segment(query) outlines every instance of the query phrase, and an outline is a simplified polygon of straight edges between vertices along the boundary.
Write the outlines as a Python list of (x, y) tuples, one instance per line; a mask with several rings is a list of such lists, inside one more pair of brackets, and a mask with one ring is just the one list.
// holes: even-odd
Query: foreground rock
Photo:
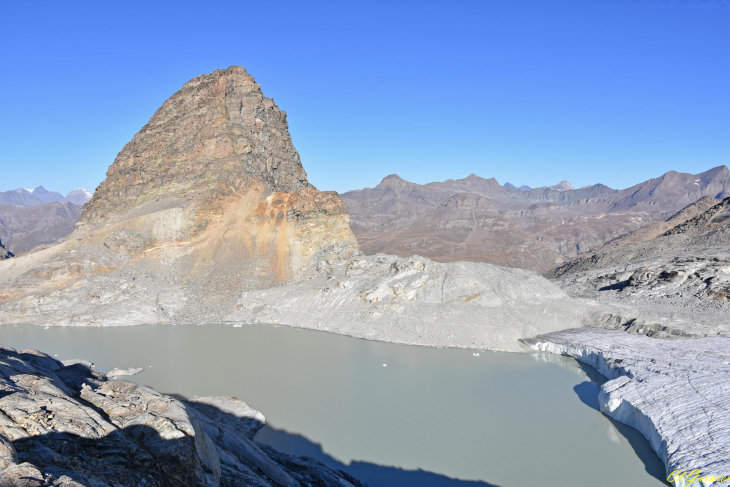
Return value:
[(47, 355), (34, 350), (16, 351), (7, 347), (0, 348), (0, 486), (124, 487), (131, 486), (180, 487), (214, 486), (308, 487), (313, 485), (331, 487), (361, 487), (365, 485), (343, 472), (331, 469), (309, 458), (292, 457), (251, 441), (254, 435), (265, 422), (263, 415), (236, 398), (202, 398), (185, 403), (143, 386), (123, 381), (109, 381), (86, 362), (76, 361), (67, 366)]
[[(730, 475), (730, 338), (708, 338), (663, 340), (629, 334), (613, 330), (581, 329), (564, 331), (541, 336), (523, 341), (531, 350), (549, 352), (571, 356), (594, 367), (609, 379), (601, 388), (599, 402), (601, 411), (615, 419), (640, 431), (649, 441), (666, 466), (667, 474), (677, 471), (698, 473), (706, 477), (724, 477)], [(730, 482), (724, 481), (704, 485), (727, 486)], [(682, 481), (677, 480), (674, 485), (683, 486)]]
[(481, 263), (437, 263), (421, 257), (402, 258), (384, 255), (362, 256), (320, 262), (307, 280), (264, 290), (244, 292), (238, 301), (237, 310), (227, 316), (225, 320), (264, 323), (276, 323), (331, 332), (374, 340), (417, 345), (487, 349), (520, 352), (518, 339), (558, 330), (590, 324), (593, 307), (579, 300), (572, 299), (546, 279), (529, 271), (503, 268)]
[(144, 368), (128, 368), (126, 369), (114, 369), (106, 374), (109, 377), (113, 377), (130, 376), (138, 374), (144, 371)]

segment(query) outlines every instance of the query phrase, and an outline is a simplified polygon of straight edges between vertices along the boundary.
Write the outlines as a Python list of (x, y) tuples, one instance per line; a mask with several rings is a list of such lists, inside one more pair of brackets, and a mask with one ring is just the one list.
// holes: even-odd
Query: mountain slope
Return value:
[(0, 192), (0, 205), (9, 206), (34, 206), (43, 204), (45, 203), (36, 197), (30, 191), (20, 188), (22, 189)]
[(582, 256), (548, 274), (571, 295), (589, 297), (607, 304), (623, 304), (640, 310), (660, 328), (665, 320), (684, 321), (689, 330), (698, 329), (698, 325), (706, 325), (703, 334), (730, 334), (730, 308), (726, 303), (730, 302), (730, 197), (722, 200), (703, 199), (687, 207), (662, 224), (639, 230)]
[(0, 238), (4, 243), (7, 249), (15, 254), (28, 251), (39, 245), (52, 243), (72, 232), (81, 214), (81, 207), (72, 203), (59, 204), (58, 201), (38, 206), (22, 207), (0, 206)]
[[(362, 251), (369, 255), (380, 252), (406, 256), (417, 254), (442, 262), (467, 259), (546, 272), (588, 250), (597, 248), (609, 241), (645, 225), (663, 221), (683, 207), (705, 196), (720, 197), (730, 193), (730, 170), (722, 166), (697, 175), (683, 174), (672, 171), (624, 190), (615, 190), (599, 184), (577, 189), (564, 182), (552, 187), (537, 188), (527, 191), (500, 186), (494, 179), (485, 179), (472, 174), (468, 178), (420, 185), (405, 181), (396, 175), (387, 176), (377, 187), (347, 192), (341, 195), (351, 215), (351, 227)], [(438, 220), (438, 208), (455, 194), (472, 194), (486, 199), (491, 208), (492, 217), (500, 222), (485, 233), (483, 224), (474, 219), (445, 216), (443, 221)]]

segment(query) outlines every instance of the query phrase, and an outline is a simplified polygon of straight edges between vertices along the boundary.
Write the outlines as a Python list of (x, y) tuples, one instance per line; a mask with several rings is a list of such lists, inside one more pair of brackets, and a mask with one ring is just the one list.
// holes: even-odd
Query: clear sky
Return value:
[(566, 179), (577, 186), (599, 182), (620, 189), (671, 170), (696, 173), (730, 162), (730, 4), (727, 0), (477, 1), (256, 2), (0, 1), (0, 190), (41, 185), (64, 193), (79, 186), (94, 190), (116, 155), (165, 100), (192, 77), (231, 65), (243, 65), (288, 115), (292, 136), (312, 183), (321, 189), (343, 191), (375, 185), (390, 173), (421, 183), (476, 174), (519, 185), (544, 186)]

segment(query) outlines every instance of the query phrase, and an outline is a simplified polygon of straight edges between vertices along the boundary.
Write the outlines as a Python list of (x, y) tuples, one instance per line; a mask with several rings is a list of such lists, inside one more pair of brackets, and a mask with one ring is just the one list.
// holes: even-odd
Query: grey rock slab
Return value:
[(18, 463), (18, 458), (17, 453), (12, 443), (8, 438), (3, 435), (0, 435), (0, 471), (1, 471), (10, 466)]
[[(579, 329), (557, 332), (522, 341), (532, 350), (571, 356), (594, 367), (610, 380), (601, 387), (599, 402), (601, 411), (615, 419), (640, 431), (666, 465), (667, 474), (677, 471), (688, 472), (699, 471), (702, 476), (722, 477), (730, 475), (730, 338), (716, 337), (664, 340), (612, 330), (596, 329)], [(730, 485), (730, 481), (712, 484), (718, 487)]]
[(44, 475), (32, 464), (26, 462), (24, 463), (11, 465), (0, 472), (0, 485), (4, 487), (40, 487), (46, 485)]
[(308, 280), (263, 290), (243, 292), (237, 304), (238, 310), (225, 317), (227, 321), (279, 324), (325, 331), (367, 339), (416, 345), (486, 349), (521, 352), (518, 339), (558, 330), (583, 326), (590, 323), (591, 304), (578, 299), (573, 299), (546, 279), (530, 271), (497, 267), (489, 264), (468, 262), (438, 263), (417, 256), (405, 258), (380, 254), (320, 262)]
[[(93, 392), (89, 386), (82, 389), (81, 397), (106, 413), (111, 422), (121, 429), (128, 430), (153, 455), (167, 476), (183, 484), (207, 486), (219, 485), (220, 479), (220, 468), (219, 459), (213, 445), (206, 440), (199, 422), (193, 417), (189, 416), (186, 407), (180, 401), (161, 394), (147, 387), (123, 381), (105, 382), (99, 389)], [(186, 464), (186, 468), (179, 467)]]
[(138, 374), (144, 371), (144, 368), (136, 368), (116, 369), (116, 368), (105, 374), (109, 377), (113, 377), (130, 376)]
[(316, 478), (322, 486), (365, 486), (343, 472), (333, 470), (314, 460), (289, 456), (255, 443), (250, 439), (265, 421), (264, 416), (239, 399), (228, 397), (211, 397), (182, 402), (147, 387), (120, 380), (110, 381), (89, 362), (82, 360), (60, 362), (36, 350), (18, 351), (0, 344), (0, 486), (109, 487), (216, 487), (253, 486), (304, 487), (310, 485), (304, 478)]

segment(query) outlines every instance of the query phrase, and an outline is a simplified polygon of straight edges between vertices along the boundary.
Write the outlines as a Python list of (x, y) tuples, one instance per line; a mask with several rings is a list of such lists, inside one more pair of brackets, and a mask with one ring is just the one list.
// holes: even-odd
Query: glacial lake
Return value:
[(208, 324), (204, 325), (158, 325), (111, 328), (0, 326), (0, 343), (19, 349), (35, 348), (61, 359), (82, 358), (92, 361), (104, 373), (114, 368), (145, 367), (145, 372), (127, 379), (176, 396), (236, 396), (264, 414), (268, 422), (255, 439), (289, 453), (308, 456), (348, 472), (373, 487), (494, 487), (560, 486), (565, 487), (646, 487), (666, 485), (664, 466), (639, 432), (607, 418), (597, 410), (598, 387), (605, 379), (593, 369), (567, 357), (539, 354), (516, 354), (455, 349), (437, 349), (372, 342), (320, 332), (273, 326)]

